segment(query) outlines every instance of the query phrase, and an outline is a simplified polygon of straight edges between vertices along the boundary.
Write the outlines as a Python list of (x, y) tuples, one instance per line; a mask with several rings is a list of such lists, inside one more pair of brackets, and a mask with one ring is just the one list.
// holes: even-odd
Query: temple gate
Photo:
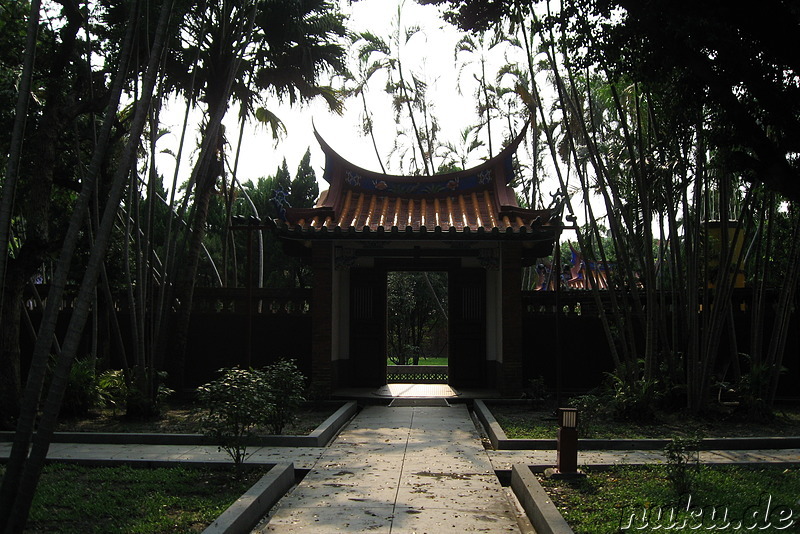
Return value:
[(407, 270), (447, 271), (448, 275), (449, 382), (452, 387), (494, 388), (507, 397), (519, 395), (522, 389), (522, 360), (522, 333), (521, 268), (551, 254), (560, 228), (559, 214), (519, 207), (512, 186), (514, 152), (524, 136), (524, 131), (498, 155), (473, 169), (431, 176), (393, 176), (365, 170), (345, 161), (317, 134), (318, 140), (326, 156), (324, 178), (331, 187), (321, 194), (315, 208), (301, 209), (286, 208), (275, 229), (287, 252), (306, 259), (313, 269), (312, 384), (321, 392), (343, 387), (374, 387), (386, 384), (387, 272)]

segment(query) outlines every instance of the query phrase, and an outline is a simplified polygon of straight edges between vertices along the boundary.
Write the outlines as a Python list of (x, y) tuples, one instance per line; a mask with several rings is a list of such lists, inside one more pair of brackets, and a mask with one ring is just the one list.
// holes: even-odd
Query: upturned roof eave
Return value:
[[(370, 177), (381, 177), (388, 180), (416, 182), (439, 181), (473, 175), (487, 169), (493, 168), (500, 162), (515, 152), (525, 135), (529, 124), (526, 122), (519, 134), (497, 155), (474, 167), (458, 171), (432, 175), (393, 175), (369, 170), (352, 163), (337, 153), (325, 140), (314, 127), (314, 134), (319, 144), (326, 156), (340, 162), (344, 167)], [(329, 177), (326, 171), (323, 178), (330, 183)], [(506, 177), (507, 181), (512, 177)]]

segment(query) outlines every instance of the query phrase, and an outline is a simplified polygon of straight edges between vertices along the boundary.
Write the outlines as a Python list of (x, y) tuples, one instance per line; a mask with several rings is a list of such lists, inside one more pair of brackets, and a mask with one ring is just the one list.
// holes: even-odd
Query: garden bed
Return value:
[[(52, 437), (52, 442), (73, 443), (146, 444), (173, 445), (214, 445), (216, 441), (199, 433), (190, 432), (184, 433), (174, 432), (179, 428), (200, 431), (192, 413), (172, 407), (160, 419), (149, 421), (130, 421), (130, 425), (124, 425), (128, 420), (122, 415), (113, 415), (111, 425), (93, 424), (80, 424), (81, 431), (65, 431), (61, 428), (72, 428), (69, 424), (59, 427)], [(247, 439), (246, 443), (251, 446), (268, 446), (321, 447), (327, 445), (343, 426), (357, 412), (357, 405), (354, 401), (344, 402), (333, 401), (300, 409), (298, 413), (299, 422), (293, 424), (294, 429), (312, 430), (300, 435), (293, 434), (271, 435), (264, 429)], [(0, 432), (0, 441), (13, 441), (13, 431)], [(102, 431), (101, 428), (114, 428), (118, 431)], [(173, 424), (169, 421), (176, 421), (180, 424)], [(147, 433), (147, 429), (156, 431)]]
[[(56, 432), (141, 433), (193, 434), (201, 432), (197, 415), (197, 406), (189, 401), (166, 401), (159, 417), (150, 419), (135, 419), (126, 417), (124, 413), (107, 408), (93, 410), (84, 418), (68, 418), (60, 420)], [(297, 420), (285, 429), (284, 435), (308, 435), (341, 406), (342, 402), (325, 402), (323, 403), (309, 403), (303, 406), (296, 412)], [(267, 434), (265, 429), (258, 434)]]
[[(102, 467), (55, 463), (45, 467), (33, 501), (26, 532), (98, 533), (131, 532), (173, 533), (178, 532), (198, 532), (210, 525), (269, 471), (265, 466), (248, 467), (236, 477), (230, 468), (215, 468), (187, 466), (148, 468), (136, 468), (128, 466)], [(4, 467), (0, 465), (0, 473), (4, 472)]]
[[(659, 413), (654, 420), (643, 423), (607, 420), (592, 421), (588, 432), (583, 436), (598, 439), (641, 439), (703, 436), (710, 437), (800, 436), (800, 408), (793, 406), (777, 407), (774, 421), (748, 421), (738, 417), (733, 413), (721, 412), (712, 417), (693, 417), (681, 412), (671, 413)], [(487, 406), (509, 439), (556, 439), (557, 421), (553, 409), (546, 410), (535, 406), (503, 403), (494, 404), (486, 402)]]
[(647, 531), (692, 532), (713, 530), (720, 532), (749, 531), (790, 532), (800, 524), (800, 508), (797, 501), (800, 490), (800, 467), (752, 466), (701, 466), (696, 470), (691, 468), (693, 480), (690, 491), (680, 495), (676, 494), (667, 479), (665, 466), (657, 466), (620, 466), (590, 473), (586, 479), (576, 481), (554, 480), (538, 474), (538, 479), (552, 501), (574, 531), (579, 534), (604, 534), (623, 531)]

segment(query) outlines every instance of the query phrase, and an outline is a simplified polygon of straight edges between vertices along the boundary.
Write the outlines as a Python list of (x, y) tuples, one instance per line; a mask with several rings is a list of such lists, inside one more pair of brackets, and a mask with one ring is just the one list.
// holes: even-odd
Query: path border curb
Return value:
[(515, 463), (512, 467), (511, 486), (512, 490), (523, 507), (537, 534), (573, 534), (574, 532), (569, 526), (533, 473), (529, 466)]
[[(238, 498), (204, 530), (202, 534), (248, 534), (258, 524), (279, 499), (283, 497), (295, 484), (298, 476), (293, 463), (260, 463), (246, 462), (244, 467), (269, 467), (269, 471)], [(136, 468), (163, 468), (188, 466), (193, 467), (205, 467), (213, 469), (224, 469), (233, 467), (232, 462), (140, 459), (47, 459), (47, 464), (68, 464), (95, 467), (109, 467), (126, 465)]]
[[(200, 434), (123, 433), (69, 432), (54, 432), (51, 443), (119, 444), (176, 445), (217, 445), (214, 440)], [(347, 401), (313, 431), (309, 434), (304, 436), (277, 435), (265, 436), (256, 436), (246, 442), (248, 446), (277, 447), (324, 447), (335, 437), (344, 425), (357, 412), (357, 401)], [(1, 431), (0, 436), (0, 442), (13, 442), (15, 431)]]
[(272, 506), (295, 484), (295, 471), (292, 463), (281, 463), (273, 466), (270, 471), (252, 486), (204, 530), (202, 534), (242, 534), (250, 532), (268, 512)]

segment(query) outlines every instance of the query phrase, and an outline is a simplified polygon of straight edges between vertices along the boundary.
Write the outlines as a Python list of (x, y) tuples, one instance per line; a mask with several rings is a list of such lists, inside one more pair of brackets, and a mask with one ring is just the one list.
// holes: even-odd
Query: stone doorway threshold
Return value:
[(422, 384), (400, 383), (393, 383), (382, 386), (374, 391), (374, 395), (385, 397), (402, 398), (446, 398), (459, 396), (459, 393), (447, 384)]

